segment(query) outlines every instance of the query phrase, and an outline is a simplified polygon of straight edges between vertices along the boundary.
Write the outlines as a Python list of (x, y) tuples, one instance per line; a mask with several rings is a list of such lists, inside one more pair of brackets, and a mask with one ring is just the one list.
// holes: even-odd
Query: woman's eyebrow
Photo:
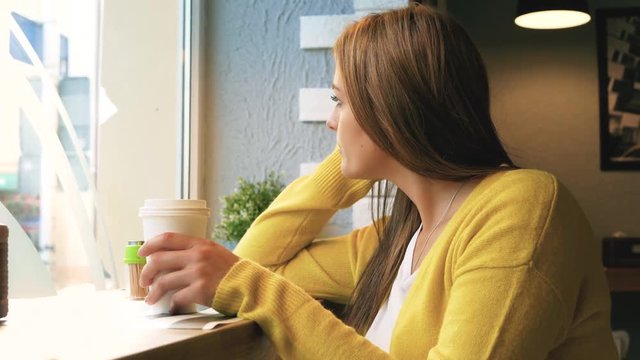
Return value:
[(337, 91), (341, 91), (341, 89), (334, 84), (332, 84), (331, 88)]

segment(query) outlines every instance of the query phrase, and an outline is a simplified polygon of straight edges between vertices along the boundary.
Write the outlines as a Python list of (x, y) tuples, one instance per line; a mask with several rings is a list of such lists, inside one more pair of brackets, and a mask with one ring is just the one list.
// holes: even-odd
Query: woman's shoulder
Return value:
[[(517, 266), (529, 263), (543, 242), (550, 247), (565, 246), (560, 242), (544, 241), (550, 235), (563, 237), (572, 235), (558, 232), (550, 227), (551, 223), (563, 222), (565, 217), (582, 214), (573, 198), (553, 174), (541, 170), (525, 169), (504, 171), (488, 176), (474, 189), (460, 222), (458, 244), (465, 254), (474, 254), (466, 260), (478, 257), (470, 262), (475, 264), (479, 262), (487, 266)], [(588, 229), (586, 222), (571, 222), (581, 229), (570, 230), (576, 232), (583, 228)], [(463, 264), (466, 256), (461, 256)]]
[(514, 169), (512, 170), (504, 170), (489, 176), (486, 180), (490, 181), (494, 186), (512, 186), (537, 188), (546, 187), (553, 187), (557, 182), (556, 176), (549, 172), (543, 170), (533, 169)]
[(463, 220), (462, 227), (473, 230), (469, 233), (484, 232), (492, 233), (497, 229), (509, 229), (510, 233), (517, 233), (524, 237), (535, 237), (553, 211), (558, 195), (559, 182), (555, 176), (545, 171), (530, 169), (517, 169), (513, 170), (504, 170), (488, 176), (478, 184), (467, 199), (461, 210)]
[(557, 197), (559, 189), (561, 185), (556, 177), (552, 174), (545, 171), (533, 169), (516, 169), (514, 170), (504, 170), (491, 175), (486, 178), (477, 186), (475, 200), (484, 203), (485, 205), (492, 204), (502, 207), (510, 205), (528, 206), (546, 207), (555, 201)]

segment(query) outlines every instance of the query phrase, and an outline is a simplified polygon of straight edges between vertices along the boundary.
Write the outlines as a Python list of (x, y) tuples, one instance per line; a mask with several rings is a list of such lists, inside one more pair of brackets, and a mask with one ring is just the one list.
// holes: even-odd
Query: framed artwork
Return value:
[(601, 170), (640, 170), (640, 7), (628, 8), (596, 9), (596, 25), (600, 111), (600, 150)]

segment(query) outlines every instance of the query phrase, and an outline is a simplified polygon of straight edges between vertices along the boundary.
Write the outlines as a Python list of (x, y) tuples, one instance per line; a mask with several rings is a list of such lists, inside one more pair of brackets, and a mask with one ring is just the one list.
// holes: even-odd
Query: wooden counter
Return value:
[(159, 328), (156, 319), (145, 315), (141, 310), (146, 304), (126, 299), (123, 291), (106, 291), (31, 299), (10, 299), (8, 317), (0, 322), (0, 356), (3, 360), (18, 359), (207, 359), (273, 359), (277, 357), (269, 341), (254, 322), (243, 320), (218, 327), (212, 330)]

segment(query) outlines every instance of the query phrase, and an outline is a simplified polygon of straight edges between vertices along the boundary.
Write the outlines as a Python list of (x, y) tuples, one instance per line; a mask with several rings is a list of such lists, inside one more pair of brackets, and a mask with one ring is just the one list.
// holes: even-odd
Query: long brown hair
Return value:
[[(463, 28), (448, 16), (431, 7), (415, 4), (405, 8), (369, 15), (346, 28), (334, 45), (334, 55), (344, 81), (347, 98), (356, 120), (362, 128), (377, 145), (411, 171), (434, 179), (459, 181), (515, 167), (504, 148), (491, 119), (488, 81), (485, 67), (478, 51)], [(379, 240), (379, 246), (356, 285), (352, 299), (345, 309), (344, 321), (362, 334), (366, 332), (389, 293), (412, 233), (417, 229), (421, 220), (416, 207), (401, 190), (397, 189), (390, 215), (376, 224)], [(382, 189), (384, 200), (379, 212), (385, 213), (387, 189)]]

